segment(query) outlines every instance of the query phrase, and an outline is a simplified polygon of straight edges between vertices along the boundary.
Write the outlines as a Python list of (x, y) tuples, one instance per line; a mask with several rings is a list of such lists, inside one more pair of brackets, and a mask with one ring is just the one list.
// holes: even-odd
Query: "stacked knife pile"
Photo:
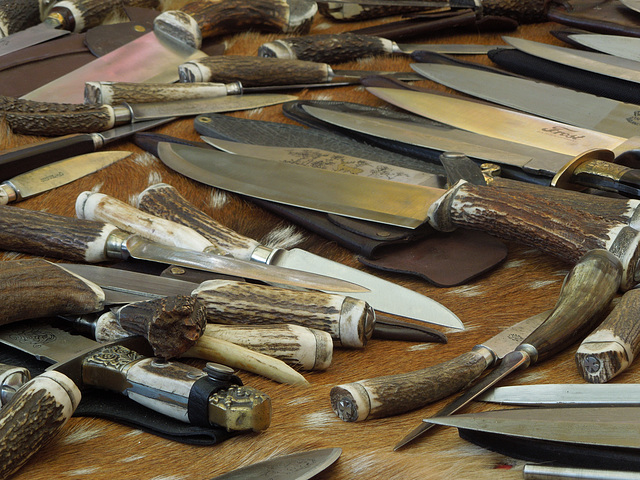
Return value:
[[(0, 112), (8, 127), (7, 149), (0, 153), (0, 247), (32, 257), (0, 261), (0, 342), (17, 364), (28, 353), (30, 370), (10, 365), (0, 367), (0, 476), (11, 475), (58, 432), (94, 391), (114, 393), (86, 416), (110, 409), (110, 418), (171, 439), (218, 443), (241, 432), (262, 432), (271, 424), (272, 398), (260, 389), (244, 384), (238, 370), (295, 386), (313, 387), (301, 371), (330, 372), (335, 348), (363, 350), (372, 338), (447, 344), (443, 326), (458, 334), (465, 328), (456, 313), (401, 281), (453, 287), (478, 279), (504, 262), (509, 244), (525, 245), (571, 265), (553, 308), (517, 322), (468, 351), (427, 367), (333, 385), (328, 399), (335, 416), (347, 423), (402, 415), (465, 391), (398, 441), (394, 450), (403, 449), (436, 425), (456, 426), (462, 438), (511, 457), (566, 466), (613, 470), (638, 471), (637, 399), (621, 399), (632, 385), (604, 385), (632, 365), (640, 344), (637, 328), (628, 320), (637, 316), (640, 255), (640, 177), (638, 147), (640, 61), (633, 37), (577, 31), (556, 33), (571, 46), (534, 42), (515, 34), (485, 45), (399, 44), (408, 28), (414, 36), (463, 25), (479, 28), (489, 17), (501, 17), (501, 29), (560, 17), (543, 2), (532, 2), (526, 15), (484, 2), (411, 0), (390, 10), (385, 0), (358, 9), (357, 20), (403, 12), (413, 17), (344, 33), (312, 35), (319, 18), (343, 20), (350, 0), (318, 4), (308, 0), (196, 1), (165, 5), (153, 0), (53, 2), (43, 11), (31, 0), (18, 9), (0, 0), (0, 73), (19, 56), (38, 62), (55, 57), (56, 46), (79, 37), (92, 56), (71, 70), (50, 72), (18, 95), (0, 90)], [(357, 267), (297, 248), (274, 248), (230, 228), (194, 204), (195, 191), (232, 193), (358, 254)], [(27, 206), (41, 194), (79, 185), (79, 180), (139, 162), (131, 151), (103, 151), (124, 141), (146, 150), (173, 181), (163, 183), (149, 174), (144, 187), (128, 197), (84, 190), (55, 211), (75, 210), (75, 217)], [(539, 385), (492, 388), (503, 379), (581, 343), (574, 356), (585, 385)], [(262, 43), (254, 55), (227, 53), (220, 39), (252, 31), (279, 37)], [(359, 58), (391, 58), (398, 53), (411, 69), (352, 70), (332, 67)], [(476, 400), (536, 407), (453, 415)], [(319, 450), (305, 468), (316, 473), (336, 461), (341, 449)], [(332, 92), (344, 87), (363, 103), (311, 99), (309, 91)], [(278, 108), (279, 122), (249, 119), (258, 108)], [(186, 123), (190, 131), (181, 136), (142, 132)], [(54, 137), (15, 147), (12, 138)], [(456, 54), (483, 55), (481, 63), (453, 58)], [(599, 426), (585, 422), (585, 405)], [(444, 86), (466, 95), (443, 93)], [(275, 463), (295, 463), (294, 456)]]

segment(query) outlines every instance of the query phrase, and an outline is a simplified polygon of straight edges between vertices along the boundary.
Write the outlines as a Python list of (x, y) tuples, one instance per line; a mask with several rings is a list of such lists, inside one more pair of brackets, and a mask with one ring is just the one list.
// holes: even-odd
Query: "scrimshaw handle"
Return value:
[(340, 295), (314, 291), (305, 291), (224, 280), (212, 280), (203, 282), (193, 293), (206, 307), (208, 322), (215, 323), (242, 325), (286, 324), (300, 325), (330, 333), (335, 342), (346, 347), (363, 348), (371, 337), (375, 320), (373, 309), (364, 301)]
[(575, 355), (578, 370), (584, 379), (592, 383), (603, 383), (607, 382), (626, 369), (633, 361), (637, 355), (640, 348), (640, 290), (630, 290), (624, 294), (614, 309), (604, 321), (588, 336), (582, 342)]
[(94, 263), (104, 261), (108, 259), (105, 249), (107, 240), (111, 234), (118, 230), (115, 226), (104, 223), (84, 220), (10, 206), (0, 206), (0, 249), (65, 259), (72, 261)]
[(144, 190), (138, 197), (139, 209), (162, 218), (184, 225), (198, 232), (213, 244), (216, 252), (225, 255), (230, 255), (235, 258), (243, 260), (250, 260), (255, 249), (260, 246), (259, 242), (242, 235), (216, 221), (197, 208), (182, 196), (175, 187), (164, 183), (151, 186)]
[(330, 67), (325, 64), (294, 60), (259, 57), (225, 55), (223, 56), (211, 56), (187, 62), (179, 66), (180, 81), (184, 83), (203, 82), (215, 82), (230, 83), (234, 81), (240, 81), (244, 87), (284, 85), (328, 82), (333, 75)]
[(56, 315), (89, 313), (99, 311), (104, 308), (105, 294), (99, 286), (60, 267), (43, 259), (21, 259), (17, 260), (0, 262), (0, 295), (2, 299), (2, 306), (0, 312), (0, 325), (31, 318), (40, 318)]
[(137, 104), (142, 103), (172, 101), (192, 99), (213, 98), (242, 93), (242, 86), (238, 83), (227, 84), (217, 83), (185, 83), (167, 84), (145, 83), (111, 82), (85, 82), (85, 103), (117, 105), (124, 103), (132, 103)]
[(9, 35), (25, 29), (40, 23), (40, 0), (30, 0), (18, 2), (14, 0), (0, 0), (0, 38), (5, 37)]
[(472, 351), (461, 355), (453, 359), (431, 367), (406, 373), (377, 377), (332, 387), (330, 393), (331, 405), (337, 416), (344, 421), (352, 422), (400, 414), (419, 408), (457, 392), (481, 375), (488, 365), (485, 355)]
[(294, 59), (332, 64), (352, 61), (357, 58), (394, 53), (394, 42), (380, 37), (349, 33), (331, 34), (309, 35), (279, 39), (261, 45), (258, 50), (258, 55), (264, 57), (271, 57), (285, 59)]
[(20, 468), (35, 453), (54, 438), (72, 415), (80, 401), (81, 395), (76, 385), (67, 377), (59, 372), (50, 371), (42, 374), (27, 383), (15, 394), (13, 398), (0, 412), (0, 467), (0, 478), (6, 478)]
[[(623, 274), (620, 289), (627, 290), (636, 284), (635, 273), (640, 257), (640, 233), (625, 223), (607, 219), (589, 212), (589, 196), (584, 195), (584, 203), (580, 204), (579, 200), (569, 205), (558, 203), (534, 192), (518, 192), (508, 189), (472, 185), (461, 180), (430, 207), (428, 214), (430, 225), (441, 231), (451, 231), (457, 227), (488, 231), (504, 239), (529, 245), (570, 262), (575, 263), (590, 250), (603, 249), (611, 251), (622, 262)], [(466, 205), (474, 205), (470, 210)]]

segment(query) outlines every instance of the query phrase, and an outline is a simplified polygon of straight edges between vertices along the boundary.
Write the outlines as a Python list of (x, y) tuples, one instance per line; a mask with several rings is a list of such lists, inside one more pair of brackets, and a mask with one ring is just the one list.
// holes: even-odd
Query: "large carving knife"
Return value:
[[(440, 417), (451, 415), (514, 371), (528, 367), (532, 364), (550, 357), (581, 338), (601, 321), (619, 287), (622, 271), (620, 263), (616, 257), (606, 250), (591, 250), (574, 266), (565, 279), (557, 303), (547, 320), (528, 336), (516, 349), (505, 356), (499, 366), (470, 389), (433, 416)], [(421, 436), (434, 425), (427, 419), (395, 445), (395, 449), (401, 448)]]
[(269, 282), (344, 293), (353, 289), (360, 290), (364, 288), (348, 282), (309, 273), (274, 266), (254, 264), (209, 253), (177, 248), (149, 241), (138, 235), (127, 233), (110, 224), (73, 218), (8, 206), (0, 206), (0, 244), (3, 249), (38, 255), (61, 258), (82, 263), (96, 263), (116, 259), (134, 258), (222, 273)]
[(89, 81), (115, 81), (172, 83), (178, 80), (178, 64), (207, 55), (199, 49), (202, 37), (213, 37), (246, 30), (250, 28), (266, 31), (306, 33), (317, 10), (316, 3), (305, 0), (253, 0), (249, 1), (201, 0), (189, 3), (180, 9), (164, 12), (155, 19), (153, 31), (26, 95), (22, 98), (39, 101), (49, 101), (54, 98), (57, 102), (82, 103), (85, 83)]
[(431, 323), (457, 328), (464, 327), (459, 319), (448, 309), (427, 297), (367, 273), (312, 254), (300, 249), (271, 249), (220, 224), (188, 202), (173, 186), (160, 184), (148, 188), (139, 195), (139, 208), (163, 218), (169, 219), (190, 227), (208, 238), (217, 245), (221, 252), (237, 258), (260, 263), (304, 269), (311, 272), (322, 272), (353, 281), (368, 288), (370, 292), (349, 294), (370, 304), (374, 309)]

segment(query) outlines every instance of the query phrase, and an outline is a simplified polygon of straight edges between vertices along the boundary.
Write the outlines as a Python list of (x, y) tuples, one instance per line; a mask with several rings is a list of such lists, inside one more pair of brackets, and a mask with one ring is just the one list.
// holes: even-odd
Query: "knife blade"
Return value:
[(420, 294), (370, 274), (312, 254), (301, 249), (271, 249), (220, 224), (188, 202), (175, 188), (165, 184), (159, 184), (148, 188), (139, 195), (139, 208), (165, 218), (187, 225), (215, 243), (227, 255), (259, 263), (306, 270), (310, 272), (324, 272), (339, 278), (350, 280), (368, 288), (369, 292), (349, 293), (355, 298), (366, 301), (374, 309), (407, 317), (426, 322), (462, 329), (463, 325), (456, 315), (444, 306)]
[(338, 0), (330, 3), (344, 3), (348, 4), (353, 3), (371, 5), (396, 6), (410, 6), (430, 8), (449, 8), (453, 9), (462, 8), (481, 9), (482, 3), (478, 0), (455, 0), (449, 1), (413, 0), (368, 0), (364, 3), (363, 0)]
[[(577, 193), (572, 207), (545, 198), (536, 190), (527, 191), (527, 184), (516, 194), (505, 189), (471, 185), (462, 181), (447, 191), (437, 189), (333, 172), (249, 157), (245, 157), (176, 144), (160, 143), (158, 149), (160, 159), (169, 167), (200, 182), (237, 193), (351, 217), (414, 228), (427, 222), (437, 230), (453, 230), (456, 226), (484, 230), (504, 239), (519, 241), (569, 261), (576, 261), (589, 250), (596, 248), (608, 248), (617, 253), (624, 265), (623, 290), (635, 284), (629, 261), (640, 254), (632, 239), (639, 233), (626, 224), (603, 218), (589, 212), (590, 195)], [(625, 211), (628, 205), (622, 199), (619, 204)], [(376, 195), (362, 195), (362, 192), (376, 192)], [(382, 205), (376, 198), (386, 198)], [(518, 205), (518, 211), (513, 211), (512, 205)], [(474, 205), (474, 209), (469, 211), (468, 205)]]
[(431, 367), (401, 374), (376, 377), (331, 387), (330, 398), (333, 411), (342, 420), (348, 422), (357, 422), (377, 418), (382, 418), (403, 413), (420, 408), (460, 391), (476, 379), (487, 369), (496, 364), (519, 344), (547, 319), (551, 311), (546, 311), (519, 322), (505, 329), (485, 342), (474, 347), (470, 351), (459, 356)]
[(305, 480), (310, 478), (323, 471), (335, 462), (340, 456), (343, 451), (339, 448), (327, 448), (310, 451), (295, 453), (275, 457), (243, 467), (238, 468), (230, 472), (215, 477), (211, 480), (263, 480), (267, 475), (275, 480)]
[[(568, 274), (562, 286), (556, 306), (546, 320), (512, 351), (504, 356), (499, 366), (463, 394), (437, 413), (435, 418), (443, 418), (454, 413), (501, 380), (518, 369), (527, 368), (532, 364), (550, 357), (568, 346), (583, 336), (599, 322), (606, 311), (620, 284), (621, 274), (621, 266), (616, 257), (606, 250), (594, 249), (586, 253)], [(436, 424), (426, 420), (404, 437), (395, 445), (394, 450), (404, 447), (428, 431)]]
[(380, 55), (397, 54), (409, 54), (417, 50), (448, 54), (484, 54), (498, 46), (494, 45), (457, 44), (439, 44), (435, 43), (409, 44), (400, 44), (385, 38), (348, 32), (337, 34), (320, 34), (278, 39), (261, 45), (258, 49), (258, 56), (302, 60), (332, 64), (352, 61), (358, 58)]
[(129, 156), (132, 152), (122, 151), (90, 153), (73, 157), (43, 166), (0, 183), (0, 205), (5, 205), (12, 202), (17, 202), (66, 184), (97, 171)]
[(634, 11), (639, 12), (640, 12), (640, 3), (636, 0), (621, 0), (621, 3), (626, 7)]
[(110, 224), (73, 218), (8, 206), (0, 206), (0, 244), (4, 249), (44, 256), (61, 258), (81, 263), (96, 263), (116, 259), (133, 258), (168, 264), (173, 264), (202, 270), (229, 274), (287, 285), (296, 285), (306, 288), (321, 289), (337, 292), (363, 288), (351, 283), (323, 276), (267, 265), (261, 265), (228, 258), (210, 253), (177, 248), (149, 241), (138, 235), (127, 233)]
[(177, 66), (191, 59), (207, 55), (199, 50), (201, 39), (243, 31), (249, 28), (287, 33), (306, 32), (317, 9), (316, 3), (305, 0), (281, 0), (277, 2), (264, 0), (238, 1), (232, 4), (228, 0), (208, 1), (201, 0), (189, 3), (178, 10), (165, 11), (154, 20), (154, 31), (149, 33), (22, 97), (26, 99), (45, 102), (53, 98), (62, 103), (82, 103), (85, 82), (90, 81), (115, 81), (171, 83), (178, 80)]
[(15, 33), (0, 39), (0, 57), (36, 44), (45, 42), (73, 32), (78, 33), (98, 25), (108, 18), (117, 16), (117, 14), (124, 15), (122, 8), (123, 4), (134, 6), (137, 5), (152, 8), (158, 8), (159, 0), (125, 0), (121, 1), (113, 0), (66, 0), (55, 4), (48, 11), (41, 23)]
[(617, 136), (631, 137), (640, 133), (640, 127), (635, 119), (640, 106), (626, 103), (545, 83), (514, 76), (498, 74), (462, 66), (429, 64), (413, 64), (411, 68), (431, 80), (464, 93), (495, 103), (561, 122)]
[(533, 385), (521, 385), (496, 387), (476, 399), (480, 401), (512, 405), (580, 405), (584, 406), (591, 405), (597, 406), (634, 405), (640, 405), (640, 385), (636, 384), (537, 384)]
[(601, 53), (556, 46), (518, 38), (503, 36), (503, 40), (516, 49), (534, 56), (579, 69), (636, 83), (640, 83), (640, 63), (631, 60)]
[(105, 146), (123, 138), (130, 136), (137, 132), (148, 130), (172, 120), (172, 118), (162, 118), (164, 119), (153, 120), (119, 126), (105, 131), (88, 134), (74, 134), (17, 147), (0, 152), (0, 180), (4, 180), (50, 163), (74, 156), (94, 152)]
[[(238, 377), (229, 373), (226, 367), (220, 373), (227, 373), (216, 380), (213, 365), (202, 370), (179, 362), (167, 362), (142, 355), (146, 341), (137, 337), (130, 337), (115, 344), (105, 345), (42, 320), (29, 321), (4, 326), (0, 331), (0, 343), (18, 349), (52, 365), (47, 370), (55, 370), (64, 373), (80, 388), (94, 387), (117, 392), (146, 407), (178, 420), (207, 428), (216, 425), (235, 431), (261, 431), (269, 426), (271, 414), (271, 400), (267, 395), (252, 387), (244, 386)], [(199, 379), (203, 384), (200, 393), (209, 391), (203, 402), (188, 402), (189, 395)], [(170, 376), (173, 384), (167, 384), (166, 378)], [(123, 344), (133, 346), (128, 349)]]
[(569, 39), (581, 45), (600, 52), (626, 59), (636, 61), (640, 61), (640, 56), (637, 51), (638, 43), (638, 38), (626, 36), (609, 35), (592, 33), (588, 34), (582, 34), (574, 33), (568, 35)]
[(243, 87), (260, 87), (290, 85), (310, 83), (359, 83), (362, 78), (375, 75), (383, 75), (402, 80), (422, 80), (421, 76), (411, 72), (391, 72), (360, 70), (335, 70), (327, 64), (306, 61), (263, 57), (254, 57), (234, 55), (204, 57), (185, 62), (178, 67), (181, 82), (185, 83), (204, 82), (211, 82), (230, 83), (236, 81), (242, 82)]
[(51, 136), (75, 133), (89, 133), (105, 131), (119, 125), (170, 117), (189, 116), (212, 112), (225, 112), (252, 109), (282, 103), (297, 99), (295, 96), (276, 94), (255, 94), (249, 95), (184, 100), (168, 102), (156, 102), (110, 106), (105, 104), (100, 105), (92, 104), (81, 105), (38, 102), (27, 100), (5, 98), (5, 118), (14, 132), (26, 134)]
[[(638, 148), (640, 137), (625, 138), (606, 134), (510, 110), (453, 97), (430, 93), (388, 88), (370, 87), (366, 89), (374, 95), (390, 103), (410, 111), (458, 128), (516, 143), (549, 150), (574, 157), (572, 161), (561, 167), (557, 166), (551, 184), (576, 183), (583, 186), (620, 192), (633, 196), (640, 196), (640, 174), (637, 170), (612, 163), (614, 156), (597, 158), (580, 156), (596, 149), (610, 150), (616, 155)], [(492, 122), (485, 122), (485, 118), (492, 118)]]

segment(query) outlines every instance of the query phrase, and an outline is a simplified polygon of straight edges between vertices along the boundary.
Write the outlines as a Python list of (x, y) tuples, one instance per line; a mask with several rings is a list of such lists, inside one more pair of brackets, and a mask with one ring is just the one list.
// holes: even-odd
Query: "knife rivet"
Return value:
[(601, 368), (601, 363), (594, 355), (589, 355), (584, 358), (583, 364), (585, 369), (588, 373), (594, 374), (598, 372)]
[(170, 272), (174, 275), (184, 275), (186, 272), (186, 270), (180, 267), (171, 267)]
[(234, 370), (227, 366), (218, 363), (208, 362), (204, 368), (204, 372), (213, 380), (223, 381), (227, 381), (231, 379), (234, 374)]
[(380, 237), (389, 237), (390, 235), (390, 233), (389, 232), (379, 231), (378, 233), (377, 231), (377, 236)]
[(210, 117), (202, 116), (200, 117), (198, 117), (197, 120), (202, 123), (209, 123), (211, 122), (211, 118)]
[(140, 25), (136, 25), (134, 28), (135, 31), (141, 33), (146, 31), (146, 28), (144, 26)]

